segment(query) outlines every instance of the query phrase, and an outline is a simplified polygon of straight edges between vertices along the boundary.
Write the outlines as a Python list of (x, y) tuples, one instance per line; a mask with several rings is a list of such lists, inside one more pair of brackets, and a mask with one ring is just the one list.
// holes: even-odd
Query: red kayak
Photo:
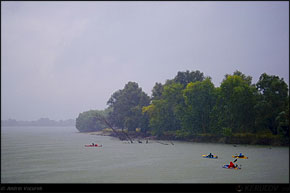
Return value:
[(85, 145), (85, 147), (102, 147), (102, 145), (97, 145), (99, 144), (91, 145), (93, 144), (89, 145)]

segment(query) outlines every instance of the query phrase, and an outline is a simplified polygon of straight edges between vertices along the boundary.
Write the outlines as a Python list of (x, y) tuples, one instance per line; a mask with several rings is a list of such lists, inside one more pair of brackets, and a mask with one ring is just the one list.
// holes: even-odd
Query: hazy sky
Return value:
[(5, 2), (1, 1), (1, 119), (34, 120), (45, 117), (57, 120), (77, 117), (80, 112), (92, 109), (103, 109), (107, 107), (106, 103), (113, 92), (123, 88), (128, 81), (136, 81), (149, 96), (155, 82), (165, 83), (166, 79), (172, 79), (178, 71), (193, 70), (199, 70), (207, 76), (211, 76), (215, 85), (219, 86), (225, 74), (232, 74), (235, 70), (239, 70), (245, 74), (253, 77), (253, 83), (256, 83), (260, 75), (265, 72), (271, 75), (277, 75), (285, 80), (289, 84), (289, 2), (171, 2), (76, 2)]

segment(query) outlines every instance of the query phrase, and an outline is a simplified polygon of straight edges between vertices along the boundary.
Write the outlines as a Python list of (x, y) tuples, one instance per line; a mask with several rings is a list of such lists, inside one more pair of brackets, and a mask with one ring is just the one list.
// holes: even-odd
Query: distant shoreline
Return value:
[(75, 127), (75, 125), (0, 125), (3, 127)]
[(26, 126), (49, 126), (53, 127), (64, 126), (75, 126), (75, 119), (60, 120), (58, 121), (52, 120), (48, 118), (41, 118), (35, 121), (18, 121), (14, 119), (2, 120), (1, 121), (1, 126), (8, 126), (6, 127), (13, 126), (21, 126), (19, 127)]

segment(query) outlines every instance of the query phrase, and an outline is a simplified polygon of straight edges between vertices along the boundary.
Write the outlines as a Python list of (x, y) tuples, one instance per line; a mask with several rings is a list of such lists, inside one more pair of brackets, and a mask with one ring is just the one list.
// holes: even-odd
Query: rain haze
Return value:
[(276, 75), (285, 80), (289, 86), (289, 2), (110, 2), (18, 2), (1, 2), (1, 119), (34, 120), (45, 117), (57, 120), (75, 118), (82, 112), (92, 109), (105, 109), (109, 98), (116, 91), (123, 88), (128, 81), (135, 81), (150, 97), (152, 89), (156, 82), (164, 83), (168, 79), (174, 78), (178, 71), (193, 71), (198, 70), (211, 77), (215, 86), (220, 86), (225, 74), (232, 74), (236, 69), (253, 78), (253, 83), (257, 82), (261, 74), (265, 72), (270, 75)]

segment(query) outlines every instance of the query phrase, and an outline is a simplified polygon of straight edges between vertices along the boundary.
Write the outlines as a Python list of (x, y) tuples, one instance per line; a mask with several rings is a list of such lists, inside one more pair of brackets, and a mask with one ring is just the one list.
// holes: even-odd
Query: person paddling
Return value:
[(231, 161), (228, 167), (229, 168), (235, 168), (235, 166), (232, 161)]
[(211, 152), (208, 156), (210, 158), (214, 157), (213, 156)]
[(244, 154), (243, 156), (241, 152), (239, 155), (239, 157), (244, 157)]

